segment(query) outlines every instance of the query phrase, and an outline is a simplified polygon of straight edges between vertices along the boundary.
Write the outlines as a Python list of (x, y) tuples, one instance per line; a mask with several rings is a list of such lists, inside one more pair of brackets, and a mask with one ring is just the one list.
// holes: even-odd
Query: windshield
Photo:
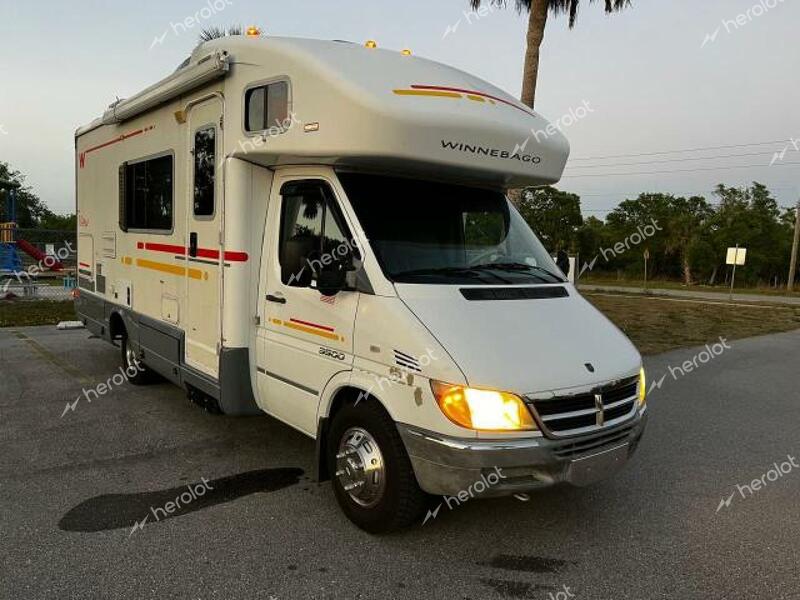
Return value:
[(386, 276), (394, 282), (410, 283), (491, 285), (563, 283), (565, 279), (542, 245), (516, 210), (500, 192), (438, 183), (363, 174), (340, 173), (340, 180)]

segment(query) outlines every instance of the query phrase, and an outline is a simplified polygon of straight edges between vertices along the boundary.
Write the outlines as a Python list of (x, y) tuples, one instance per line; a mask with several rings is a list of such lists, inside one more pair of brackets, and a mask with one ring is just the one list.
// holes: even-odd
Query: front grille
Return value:
[(552, 434), (557, 437), (588, 433), (617, 425), (634, 414), (638, 398), (638, 377), (633, 377), (591, 391), (569, 396), (565, 396), (547, 399), (529, 401), (538, 418), (544, 432)]

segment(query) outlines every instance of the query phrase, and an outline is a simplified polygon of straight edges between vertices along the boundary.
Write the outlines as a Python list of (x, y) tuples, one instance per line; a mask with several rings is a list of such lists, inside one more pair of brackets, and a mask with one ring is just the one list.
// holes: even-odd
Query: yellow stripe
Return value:
[[(181, 276), (185, 276), (187, 273), (187, 269), (181, 266), (180, 266), (157, 262), (145, 259), (136, 259), (136, 265), (140, 267), (166, 273)], [(203, 271), (197, 269), (189, 268), (188, 271), (188, 276), (193, 279), (202, 280), (203, 278)]]
[(468, 99), (473, 101), (485, 103), (486, 99), (485, 98), (481, 96), (471, 95), (467, 95)]
[(296, 323), (288, 322), (284, 322), (282, 326), (286, 327), (328, 339), (330, 340), (339, 341), (339, 336), (335, 334), (328, 332), (319, 330), (301, 325)]
[(410, 96), (428, 96), (437, 97), (454, 98), (458, 99), (463, 98), (461, 94), (457, 93), (442, 91), (413, 90), (394, 90), (395, 95)]

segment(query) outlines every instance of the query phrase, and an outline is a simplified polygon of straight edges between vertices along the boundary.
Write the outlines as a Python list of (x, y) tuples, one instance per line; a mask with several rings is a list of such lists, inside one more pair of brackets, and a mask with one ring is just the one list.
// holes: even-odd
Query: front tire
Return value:
[(375, 400), (345, 405), (334, 417), (328, 439), (327, 457), (334, 493), (341, 508), (348, 518), (361, 529), (374, 534), (395, 531), (409, 526), (419, 519), (427, 505), (428, 497), (419, 487), (407, 453), (393, 420)]

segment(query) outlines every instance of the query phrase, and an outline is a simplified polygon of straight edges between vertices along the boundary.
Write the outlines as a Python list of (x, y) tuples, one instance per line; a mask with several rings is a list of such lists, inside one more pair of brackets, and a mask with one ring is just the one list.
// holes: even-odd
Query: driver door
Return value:
[(259, 354), (259, 390), (269, 413), (313, 437), (317, 428), (317, 411), (321, 392), (333, 375), (352, 368), (354, 323), (359, 297), (357, 292), (345, 291), (331, 297), (323, 296), (316, 288), (317, 273), (323, 268), (352, 256), (353, 239), (337, 200), (337, 189), (333, 182), (324, 178), (312, 178), (283, 175), (276, 177), (269, 211), (265, 246), (269, 247), (266, 269), (262, 282), (262, 350)]

